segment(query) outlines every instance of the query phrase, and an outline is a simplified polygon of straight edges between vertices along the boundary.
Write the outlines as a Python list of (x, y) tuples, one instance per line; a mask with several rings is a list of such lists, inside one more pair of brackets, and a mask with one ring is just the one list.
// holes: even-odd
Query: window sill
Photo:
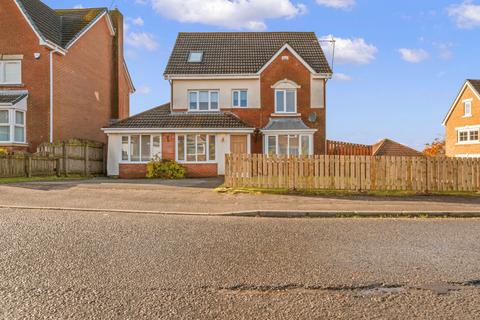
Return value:
[(26, 84), (20, 83), (0, 83), (0, 87), (24, 87), (25, 85)]
[(462, 116), (462, 118), (470, 118), (473, 116), (471, 115), (466, 115)]
[(272, 113), (271, 116), (274, 117), (299, 117), (302, 115), (299, 113)]
[(190, 162), (177, 160), (178, 163), (181, 164), (187, 165), (198, 164), (216, 164), (219, 162), (215, 161), (206, 161)]
[(480, 144), (480, 141), (474, 141), (470, 142), (457, 142), (456, 145), (475, 145)]
[(131, 161), (120, 161), (119, 164), (146, 164), (152, 160), (148, 160), (150, 161), (135, 161), (137, 162)]
[(0, 146), (24, 146), (28, 147), (29, 145), (28, 143), (22, 142), (24, 143), (20, 142), (4, 141), (0, 141)]

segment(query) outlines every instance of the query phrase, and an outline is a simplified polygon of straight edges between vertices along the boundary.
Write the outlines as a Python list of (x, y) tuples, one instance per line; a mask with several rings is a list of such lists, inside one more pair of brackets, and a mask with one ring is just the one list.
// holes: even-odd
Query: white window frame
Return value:
[[(218, 90), (188, 90), (188, 111), (191, 112), (205, 112), (220, 111), (220, 91)], [(200, 92), (208, 92), (208, 109), (206, 110), (200, 110)], [(196, 103), (196, 107), (195, 109), (191, 109), (191, 104), (190, 97), (191, 93), (196, 93), (197, 99)], [(216, 109), (212, 109), (212, 93), (217, 93), (218, 100), (217, 103), (218, 104)]]
[[(269, 145), (268, 141), (270, 137), (274, 136), (275, 138), (275, 154), (279, 156), (279, 136), (287, 136), (287, 156), (290, 156), (290, 136), (298, 136), (299, 142), (299, 156), (308, 156), (313, 155), (313, 134), (297, 133), (280, 133), (276, 134), (265, 134), (264, 139), (264, 154), (268, 155)], [(306, 155), (302, 154), (302, 137), (304, 137), (305, 136), (309, 138), (309, 154)]]
[[(217, 135), (213, 134), (203, 133), (179, 133), (175, 135), (175, 160), (179, 163), (192, 164), (213, 163), (217, 163), (217, 157), (216, 153), (218, 144), (217, 141)], [(196, 151), (195, 158), (198, 159), (198, 135), (206, 135), (206, 142), (205, 151), (206, 161), (197, 161), (199, 160), (191, 161), (187, 161), (187, 136), (194, 135), (195, 137), (195, 149)], [(211, 135), (212, 137), (213, 135), (215, 143), (215, 160), (210, 160), (210, 151), (209, 144)], [(179, 150), (178, 145), (180, 136), (184, 136), (183, 144), (184, 156), (184, 160), (180, 160), (178, 154)]]
[[(122, 134), (120, 138), (120, 163), (140, 164), (144, 164), (149, 162), (149, 161), (153, 160), (154, 156), (153, 151), (153, 141), (154, 137), (158, 137), (160, 142), (159, 148), (160, 148), (159, 158), (162, 159), (163, 157), (163, 147), (162, 143), (163, 143), (161, 134), (145, 134), (139, 133), (137, 134)], [(140, 136), (139, 145), (139, 151), (140, 161), (131, 161), (131, 136)], [(150, 136), (150, 153), (149, 160), (143, 161), (141, 160), (142, 150), (141, 136)], [(123, 159), (123, 137), (128, 137), (128, 146), (127, 151), (128, 159), (126, 160)]]
[[(466, 127), (462, 128), (457, 128), (457, 145), (474, 144), (480, 144), (480, 127)], [(472, 140), (471, 138), (472, 132), (474, 132), (477, 131), (478, 133), (478, 139), (476, 140)], [(460, 136), (463, 132), (467, 134), (467, 140), (461, 141), (460, 140)]]
[[(463, 100), (464, 112), (463, 118), (464, 116), (464, 118), (471, 117), (472, 117), (472, 103), (473, 99), (466, 99), (468, 100)], [(468, 107), (468, 113), (467, 110), (467, 105)]]
[[(0, 60), (0, 85), (17, 85), (22, 84), (22, 61), (20, 60)], [(7, 82), (5, 78), (6, 78), (6, 72), (5, 68), (7, 64), (18, 64), (20, 68), (19, 81), (20, 82)]]
[[(0, 144), (22, 144), (20, 145), (26, 144), (27, 138), (26, 126), (27, 120), (27, 114), (26, 110), (9, 107), (10, 108), (0, 107), (0, 111), (7, 111), (8, 115), (8, 123), (4, 124), (0, 124), (1, 127), (9, 127), (9, 140), (5, 141), (0, 140)], [(19, 127), (23, 128), (24, 141), (15, 141), (15, 127)], [(24, 121), (23, 125), (16, 125), (16, 112), (22, 113)]]
[[(297, 90), (295, 89), (275, 89), (275, 99), (274, 97), (275, 103), (274, 107), (275, 109), (275, 113), (278, 114), (296, 114), (297, 112)], [(293, 92), (294, 94), (294, 111), (287, 111), (287, 92)], [(277, 108), (277, 93), (279, 92), (283, 92), (284, 111), (279, 111)]]
[[(248, 108), (249, 103), (248, 90), (246, 89), (234, 89), (236, 90), (232, 90), (232, 108)], [(241, 106), (241, 92), (246, 92), (247, 99), (246, 100), (246, 104), (245, 106)], [(234, 100), (234, 96), (236, 92), (238, 95), (238, 105), (235, 105)]]

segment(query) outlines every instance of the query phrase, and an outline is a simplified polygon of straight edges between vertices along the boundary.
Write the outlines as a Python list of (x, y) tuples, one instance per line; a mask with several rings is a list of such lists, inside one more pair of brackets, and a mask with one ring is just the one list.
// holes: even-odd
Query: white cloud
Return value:
[(138, 88), (137, 88), (136, 92), (140, 94), (146, 95), (151, 93), (151, 88), (148, 86), (142, 86)]
[(266, 20), (278, 18), (292, 18), (306, 12), (306, 6), (302, 4), (295, 4), (290, 0), (185, 0), (181, 1), (177, 0), (149, 0), (157, 13), (178, 21), (185, 23), (198, 23), (220, 27), (236, 29), (262, 30), (266, 29)]
[(438, 48), (439, 52), (439, 57), (443, 60), (449, 60), (453, 58), (453, 54), (451, 50), (452, 46), (453, 48), (453, 43), (434, 43), (433, 45)]
[(397, 51), (400, 53), (402, 59), (405, 61), (412, 63), (419, 63), (429, 58), (430, 56), (428, 52), (423, 49), (414, 49), (402, 48)]
[(147, 4), (147, 0), (135, 0), (135, 3), (138, 4), (144, 5)]
[(343, 81), (350, 81), (354, 79), (350, 76), (346, 74), (342, 73), (334, 73), (333, 75), (333, 79)]
[(144, 20), (140, 17), (136, 17), (138, 18), (133, 18), (129, 19), (134, 25), (139, 26), (143, 26), (144, 24)]
[(317, 4), (337, 9), (351, 9), (356, 4), (356, 0), (316, 0)]
[(74, 6), (73, 9), (82, 9), (85, 7), (81, 4), (78, 4)]
[(150, 51), (154, 51), (158, 48), (158, 44), (155, 38), (152, 34), (144, 32), (128, 32), (126, 35), (125, 42), (129, 45), (136, 48), (144, 48)]
[(460, 28), (469, 29), (477, 27), (480, 27), (480, 5), (473, 4), (473, 1), (467, 0), (460, 4), (451, 5), (451, 6), (447, 8), (447, 12), (450, 17), (453, 18), (456, 24)]
[(333, 52), (333, 43), (326, 41), (334, 38), (335, 40), (335, 56), (334, 63), (339, 64), (355, 64), (359, 65), (364, 64), (368, 64), (375, 60), (378, 49), (373, 45), (368, 43), (362, 38), (355, 38), (351, 39), (347, 38), (335, 38), (332, 35), (328, 35), (321, 38), (320, 40), (323, 48), (327, 56), (331, 56)]

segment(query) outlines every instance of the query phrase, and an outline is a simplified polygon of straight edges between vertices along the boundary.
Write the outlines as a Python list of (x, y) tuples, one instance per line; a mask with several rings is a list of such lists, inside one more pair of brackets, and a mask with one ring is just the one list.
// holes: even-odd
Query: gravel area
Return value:
[(174, 216), (21, 210), (0, 209), (0, 319), (11, 319), (311, 319), (318, 318), (341, 319), (476, 319), (480, 313), (480, 219), (293, 219)]

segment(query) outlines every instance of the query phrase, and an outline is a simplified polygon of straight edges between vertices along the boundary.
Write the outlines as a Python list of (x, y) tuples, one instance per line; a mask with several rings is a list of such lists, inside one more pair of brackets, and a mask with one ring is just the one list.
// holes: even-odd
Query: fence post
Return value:
[(25, 165), (26, 177), (30, 178), (31, 176), (32, 178), (32, 156), (29, 154), (27, 154), (25, 160)]
[(55, 159), (54, 157), (56, 164), (56, 173), (57, 177), (60, 177), (61, 175), (61, 159), (60, 157), (56, 157)]
[(63, 167), (64, 175), (67, 176), (68, 176), (68, 146), (66, 142), (63, 142)]
[(88, 142), (85, 142), (84, 149), (84, 176), (88, 177), (90, 175), (89, 168), (89, 147)]

